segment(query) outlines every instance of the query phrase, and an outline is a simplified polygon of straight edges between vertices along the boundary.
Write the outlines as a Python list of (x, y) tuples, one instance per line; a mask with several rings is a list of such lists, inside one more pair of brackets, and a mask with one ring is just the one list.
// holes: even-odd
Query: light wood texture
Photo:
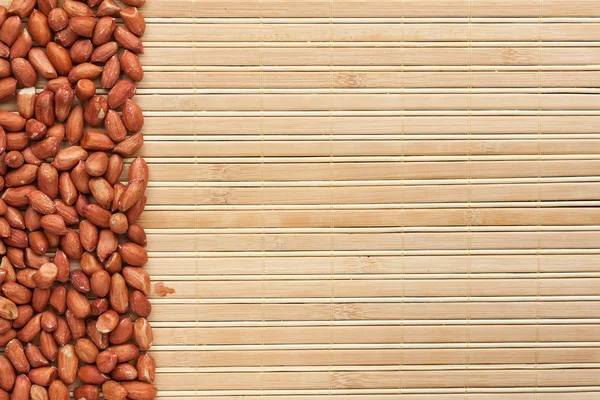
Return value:
[(407, 255), (400, 257), (389, 255), (369, 255), (339, 256), (332, 259), (326, 256), (271, 256), (263, 258), (247, 257), (243, 255), (210, 255), (179, 257), (157, 253), (147, 264), (148, 271), (162, 279), (180, 280), (182, 275), (198, 280), (227, 280), (244, 278), (255, 280), (270, 279), (304, 279), (304, 275), (316, 275), (317, 279), (331, 274), (331, 266), (336, 277), (348, 275), (359, 275), (363, 280), (389, 274), (411, 280), (413, 276), (450, 275), (462, 274), (464, 278), (469, 270), (472, 278), (479, 276), (486, 277), (504, 274), (509, 277), (524, 275), (531, 277), (536, 275), (539, 267), (539, 274), (558, 274), (597, 273), (596, 254), (581, 254), (516, 255), (512, 254), (476, 255)]
[[(142, 59), (146, 72), (135, 97), (145, 112), (145, 145), (140, 152), (150, 164), (147, 210), (139, 221), (147, 230), (150, 259), (146, 268), (153, 280), (176, 290), (166, 298), (151, 294), (159, 399), (200, 400), (400, 400), (593, 400), (600, 398), (600, 161), (600, 5), (597, 0), (148, 0), (141, 10), (149, 20)], [(1, 107), (14, 111), (14, 102)]]
[[(302, 162), (296, 163), (275, 162), (261, 164), (255, 150), (260, 151), (260, 142), (255, 142), (246, 153), (251, 151), (255, 157), (252, 162), (238, 163), (204, 163), (198, 157), (195, 164), (189, 158), (187, 163), (172, 163), (151, 167), (152, 181), (194, 182), (194, 176), (197, 182), (253, 182), (260, 186), (261, 177), (267, 182), (287, 186), (292, 182), (315, 181), (307, 185), (329, 186), (328, 178), (333, 177), (335, 181), (334, 186), (346, 185), (350, 182), (362, 182), (412, 180), (466, 180), (470, 162), (463, 160), (450, 163), (442, 161), (420, 162), (371, 162), (357, 163), (353, 162), (327, 163)], [(537, 161), (533, 155), (529, 161), (471, 161), (471, 179), (485, 179), (502, 178), (506, 179), (527, 178), (554, 178), (562, 181), (579, 176), (586, 177), (593, 176), (600, 166), (600, 160), (553, 160)], [(146, 155), (153, 149), (161, 153), (155, 155), (164, 156), (170, 149), (184, 149), (189, 154), (202, 149), (203, 144), (195, 144), (192, 148), (172, 142), (170, 145), (149, 143), (141, 153)], [(329, 144), (324, 142), (313, 147), (321, 150)], [(294, 151), (293, 145), (280, 146)], [(213, 147), (217, 151), (218, 145), (206, 146), (206, 148)], [(382, 152), (387, 152), (386, 146), (382, 146)], [(392, 146), (400, 141), (394, 141)]]
[[(258, 346), (264, 341), (265, 346), (282, 345), (300, 347), (306, 347), (311, 344), (318, 345), (328, 344), (332, 334), (338, 347), (354, 347), (355, 343), (383, 346), (397, 344), (397, 337), (403, 335), (407, 347), (418, 345), (441, 348), (454, 347), (465, 344), (467, 331), (462, 326), (439, 326), (433, 329), (427, 326), (368, 326), (302, 327), (298, 326), (294, 329), (283, 327), (220, 327), (198, 328), (155, 328), (154, 333), (155, 344), (161, 348), (192, 343), (197, 337), (201, 346), (222, 346), (221, 350), (225, 350), (232, 346)], [(563, 342), (594, 342), (600, 332), (600, 326), (593, 324), (545, 325), (475, 325), (469, 328), (469, 336), (471, 343), (479, 343), (502, 347), (517, 342), (532, 344), (538, 334), (540, 343)]]
[[(259, 111), (261, 103), (264, 111), (321, 111), (333, 105), (333, 111), (398, 111), (398, 105), (404, 103), (404, 110), (468, 110), (469, 94), (357, 94), (350, 96), (339, 94), (308, 94), (304, 95), (268, 94), (262, 96), (258, 94), (236, 95), (139, 95), (139, 103), (146, 111), (191, 111), (195, 110), (214, 111)], [(600, 106), (600, 100), (597, 95), (544, 94), (541, 96), (537, 94), (471, 94), (471, 110), (536, 110), (541, 106), (542, 110), (597, 110)]]
[[(214, 68), (226, 66), (258, 66), (261, 55), (265, 69), (271, 66), (326, 66), (331, 64), (335, 66), (368, 66), (397, 67), (404, 63), (405, 67), (430, 66), (466, 66), (468, 62), (468, 47), (444, 47), (439, 43), (435, 48), (361, 47), (338, 47), (331, 49), (324, 47), (266, 47), (262, 49), (255, 47), (224, 47), (222, 43), (216, 43), (211, 47), (152, 47), (149, 42), (141, 59), (147, 65), (163, 69), (177, 66), (181, 67)], [(549, 66), (578, 66), (598, 64), (600, 60), (600, 52), (594, 47), (553, 47), (531, 48), (517, 47), (513, 46), (473, 48), (471, 58), (473, 67), (482, 66), (500, 67), (507, 66), (537, 66), (541, 54), (544, 69)]]
[(540, 366), (534, 370), (470, 370), (466, 374), (464, 370), (430, 371), (373, 371), (343, 372), (332, 371), (316, 372), (309, 371), (295, 372), (262, 372), (258, 377), (256, 372), (197, 372), (181, 373), (165, 372), (157, 380), (157, 387), (161, 390), (166, 390), (175, 385), (182, 390), (193, 390), (200, 384), (205, 391), (224, 389), (228, 390), (283, 391), (296, 389), (305, 390), (320, 390), (325, 395), (331, 390), (351, 389), (358, 390), (392, 389), (396, 391), (401, 381), (406, 389), (418, 388), (419, 389), (428, 388), (434, 385), (440, 388), (461, 388), (463, 392), (466, 385), (481, 388), (526, 388), (537, 384), (542, 387), (589, 386), (595, 385), (600, 369), (546, 369)]
[[(352, 23), (346, 24), (335, 30), (332, 38), (328, 24), (312, 24), (304, 23), (288, 24), (270, 23), (262, 27), (257, 24), (182, 24), (177, 25), (164, 23), (152, 24), (145, 34), (144, 41), (149, 42), (255, 42), (261, 40), (265, 42), (327, 42), (331, 39), (335, 42), (397, 42), (403, 33), (403, 27), (396, 23), (362, 24)], [(485, 41), (538, 41), (540, 37), (540, 28), (537, 23), (503, 23), (474, 23), (470, 26), (466, 23), (458, 23), (447, 26), (440, 24), (428, 24), (416, 23), (404, 32), (404, 42), (464, 42), (470, 40), (474, 42)], [(541, 41), (595, 41), (600, 33), (600, 23), (557, 23), (541, 27)]]
[(150, 116), (145, 118), (147, 134), (162, 135), (196, 135), (195, 139), (200, 141), (204, 135), (261, 135), (261, 128), (266, 141), (271, 135), (317, 135), (324, 136), (328, 131), (331, 123), (333, 127), (333, 135), (351, 135), (388, 134), (401, 135), (403, 126), (407, 141), (414, 134), (445, 135), (466, 135), (469, 127), (473, 135), (494, 134), (526, 134), (537, 135), (540, 123), (545, 134), (590, 134), (597, 133), (597, 127), (600, 122), (600, 116), (573, 116), (566, 118), (559, 116), (470, 116), (409, 116), (404, 118), (400, 116), (378, 117), (335, 117), (332, 122), (328, 117), (311, 117), (307, 116), (289, 117), (263, 117), (261, 122), (260, 116), (213, 117), (205, 117), (198, 111), (196, 116), (180, 117), (158, 117)]
[(147, 210), (139, 222), (147, 228), (151, 259), (146, 267), (154, 283), (162, 282), (176, 291), (164, 299), (153, 292), (154, 355), (158, 364), (159, 398), (279, 400), (355, 399), (588, 400), (600, 396), (600, 271), (597, 266), (599, 233), (600, 93), (599, 13), (593, 1), (367, 1), (349, 0), (169, 1), (156, 0), (144, 6), (149, 22), (142, 59), (147, 72), (136, 97), (146, 115), (146, 143), (141, 153), (148, 158), (151, 174)]
[[(471, 84), (473, 88), (538, 88), (540, 79), (543, 87), (550, 88), (573, 87), (600, 87), (600, 78), (595, 71), (574, 71), (567, 74), (557, 71), (543, 72), (478, 72), (376, 72), (372, 71), (354, 72), (268, 72), (262, 73), (262, 86), (268, 89), (304, 89), (313, 88), (328, 89), (332, 80), (334, 89), (348, 88), (464, 88)], [(261, 73), (254, 71), (232, 72), (219, 71), (205, 72), (183, 72), (149, 72), (145, 74), (146, 79), (139, 84), (139, 88), (162, 88), (191, 89), (195, 86), (205, 88), (244, 89), (259, 89), (261, 85)]]

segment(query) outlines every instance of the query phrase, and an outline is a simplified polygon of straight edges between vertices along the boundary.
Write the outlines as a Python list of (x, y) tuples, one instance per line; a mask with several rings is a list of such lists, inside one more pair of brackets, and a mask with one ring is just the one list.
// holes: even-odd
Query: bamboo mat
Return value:
[(148, 21), (143, 62), (146, 74), (135, 98), (145, 111), (145, 145), (141, 153), (151, 165), (147, 210), (140, 220), (148, 233), (151, 279), (176, 290), (165, 298), (153, 293), (154, 355), (158, 364), (157, 383), (160, 399), (246, 400), (389, 400), (402, 398), (420, 400), (590, 400), (600, 398), (600, 176), (600, 0), (149, 0), (142, 9)]
[(600, 274), (598, 252), (600, 237), (600, 133), (600, 2), (596, 0), (302, 0), (149, 0), (143, 10), (149, 19), (143, 61), (147, 75), (136, 96), (146, 113), (146, 144), (142, 152), (150, 164), (149, 205), (141, 221), (148, 230), (152, 279), (176, 290), (173, 295), (153, 298), (154, 349), (161, 398), (216, 400), (275, 400), (360, 399), (583, 400), (600, 399)]

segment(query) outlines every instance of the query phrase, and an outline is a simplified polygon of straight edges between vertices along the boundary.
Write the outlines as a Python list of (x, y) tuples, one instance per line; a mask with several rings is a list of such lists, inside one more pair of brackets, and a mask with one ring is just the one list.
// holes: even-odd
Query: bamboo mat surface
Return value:
[(600, 398), (600, 130), (600, 0), (149, 0), (142, 10), (148, 21), (142, 60), (146, 73), (135, 98), (144, 110), (146, 143), (141, 152), (151, 166), (148, 205), (140, 223), (147, 229), (151, 279), (176, 290), (164, 298), (153, 292), (154, 355), (158, 364), (157, 383), (160, 399), (201, 400), (390, 400), (394, 399), (435, 400), (591, 400)]
[(147, 75), (135, 96), (146, 113), (146, 144), (142, 151), (150, 163), (149, 207), (141, 219), (149, 234), (150, 273), (176, 292), (153, 300), (154, 346), (161, 398), (216, 400), (277, 400), (360, 399), (583, 400), (600, 399), (600, 274), (598, 252), (600, 237), (600, 133), (600, 3), (596, 0), (444, 0), (440, 1), (394, 0), (149, 0), (143, 10), (149, 19), (143, 61)]

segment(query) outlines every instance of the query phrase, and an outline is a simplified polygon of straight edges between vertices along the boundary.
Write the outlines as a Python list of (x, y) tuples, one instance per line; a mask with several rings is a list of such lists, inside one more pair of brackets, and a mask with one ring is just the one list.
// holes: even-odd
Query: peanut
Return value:
[[(105, 399), (152, 399), (157, 395), (153, 383), (156, 367), (154, 359), (146, 352), (152, 345), (152, 329), (146, 318), (150, 312), (150, 277), (143, 269), (147, 259), (145, 230), (135, 222), (145, 207), (149, 168), (140, 156), (133, 162), (123, 183), (124, 157), (132, 157), (143, 145), (143, 114), (135, 100), (136, 84), (145, 76), (138, 55), (143, 53), (142, 39), (147, 25), (140, 9), (146, 0), (126, 0), (123, 8), (112, 0), (63, 1), (51, 0), (13, 0), (8, 9), (0, 6), (0, 103), (16, 97), (17, 113), (0, 110), (0, 255), (0, 341), (5, 353), (0, 356), (0, 399), (66, 400), (70, 397), (68, 387), (78, 379), (82, 384), (73, 390), (76, 398), (99, 399), (99, 384)], [(95, 78), (109, 93), (103, 96), (96, 92)], [(49, 81), (40, 93), (35, 88), (41, 78)], [(78, 262), (82, 269), (69, 267), (72, 261)], [(60, 147), (65, 137), (69, 145)]]

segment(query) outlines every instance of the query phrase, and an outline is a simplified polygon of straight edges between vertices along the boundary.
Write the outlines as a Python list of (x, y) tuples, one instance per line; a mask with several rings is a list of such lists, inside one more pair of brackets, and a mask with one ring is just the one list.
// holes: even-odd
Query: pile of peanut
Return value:
[[(152, 331), (147, 319), (152, 308), (149, 301), (150, 277), (142, 267), (148, 262), (145, 231), (136, 221), (145, 208), (148, 166), (141, 157), (135, 158), (121, 184), (125, 158), (134, 156), (143, 144), (142, 128), (144, 121), (140, 107), (131, 100), (144, 73), (137, 55), (143, 53), (142, 37), (146, 23), (138, 9), (146, 0), (123, 0), (125, 7), (110, 0), (65, 1), (51, 0), (14, 0), (8, 9), (0, 6), (0, 102), (10, 101), (16, 96), (17, 113), (0, 110), (0, 286), (0, 348), (0, 400), (67, 400), (73, 389), (75, 399), (96, 400), (102, 394), (106, 400), (148, 400), (156, 397), (154, 359), (147, 353), (152, 343)], [(96, 78), (107, 96), (97, 93)]]

